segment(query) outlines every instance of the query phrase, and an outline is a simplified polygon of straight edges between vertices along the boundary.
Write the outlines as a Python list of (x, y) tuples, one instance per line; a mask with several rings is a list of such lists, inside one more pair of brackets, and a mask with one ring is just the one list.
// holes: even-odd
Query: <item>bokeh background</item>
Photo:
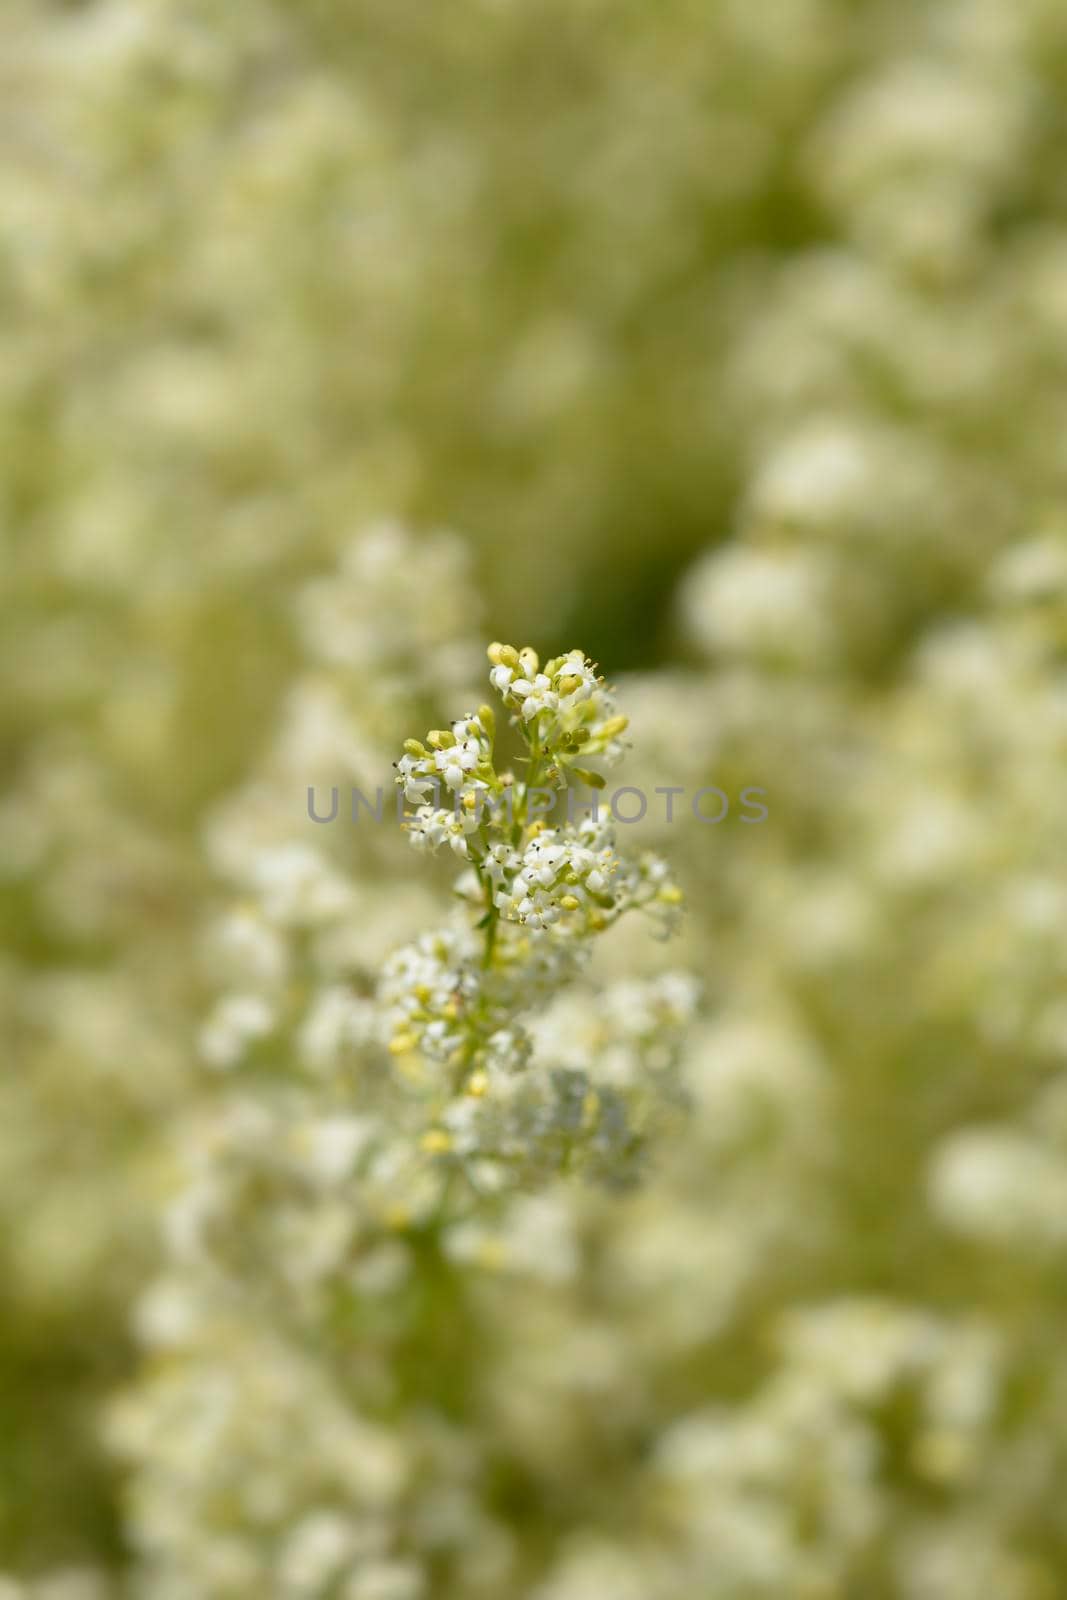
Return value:
[[(686, 885), (691, 910), (680, 955), (706, 990), (689, 1060), (694, 1103), (669, 1163), (616, 1223), (573, 1202), (598, 1263), (540, 1289), (536, 1270), (483, 1310), (504, 1347), (531, 1325), (560, 1355), (548, 1373), (521, 1340), (493, 1377), (541, 1398), (497, 1446), (516, 1467), (492, 1508), (519, 1554), (482, 1574), (439, 1566), (428, 1590), (375, 1588), (372, 1600), (433, 1594), (632, 1600), (669, 1595), (1051, 1600), (1066, 1594), (1067, 882), (1067, 11), (1059, 0), (400, 0), (7, 0), (0, 77), (1, 1014), (0, 1141), (0, 1564), (14, 1596), (62, 1600), (107, 1593), (147, 1560), (140, 1593), (212, 1599), (247, 1592), (211, 1575), (154, 1588), (129, 1466), (112, 1441), (114, 1396), (137, 1390), (140, 1295), (157, 1273), (173, 1130), (219, 1079), (202, 1033), (218, 988), (212, 917), (255, 879), (258, 842), (303, 828), (304, 785), (371, 775), (399, 739), (454, 712), (489, 637), (590, 651), (633, 716), (632, 783), (765, 787), (771, 814), (763, 828), (643, 825)], [(428, 912), (399, 847), (337, 841), (366, 892), (358, 960), (370, 968)], [(247, 1593), (342, 1594), (277, 1578)], [(584, 1426), (564, 1425), (583, 1382)]]

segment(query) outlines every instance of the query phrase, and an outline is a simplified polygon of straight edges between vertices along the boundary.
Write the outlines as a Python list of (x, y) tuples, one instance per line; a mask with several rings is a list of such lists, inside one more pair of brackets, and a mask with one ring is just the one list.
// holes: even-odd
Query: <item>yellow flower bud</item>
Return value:
[(449, 730), (436, 729), (431, 731), (427, 736), (427, 740), (431, 747), (438, 750), (452, 748), (456, 743), (455, 735)]
[(478, 708), (477, 717), (484, 730), (491, 736), (495, 733), (496, 723), (495, 714), (491, 706), (484, 704)]
[(466, 1086), (467, 1095), (477, 1098), (484, 1097), (488, 1090), (489, 1082), (487, 1075), (484, 1071), (479, 1070), (472, 1074)]
[(413, 757), (420, 759), (425, 759), (428, 753), (421, 742), (413, 738), (404, 740), (403, 748), (405, 752)]
[(508, 666), (514, 671), (519, 665), (519, 652), (512, 646), (496, 642), (489, 646), (487, 654), (491, 664)]
[(581, 679), (571, 675), (566, 675), (558, 680), (558, 692), (562, 695), (566, 696), (571, 694), (581, 685)]
[(539, 672), (539, 658), (537, 653), (532, 647), (526, 646), (519, 653), (519, 663), (525, 675), (531, 679)]
[(565, 895), (560, 902), (561, 907), (565, 910), (570, 911), (574, 911), (580, 908), (580, 902), (574, 895)]
[(677, 885), (669, 884), (661, 888), (657, 897), (664, 904), (677, 906), (684, 903), (684, 894)]
[(605, 722), (599, 730), (600, 735), (607, 739), (613, 739), (625, 731), (629, 725), (629, 718), (624, 715), (618, 715)]

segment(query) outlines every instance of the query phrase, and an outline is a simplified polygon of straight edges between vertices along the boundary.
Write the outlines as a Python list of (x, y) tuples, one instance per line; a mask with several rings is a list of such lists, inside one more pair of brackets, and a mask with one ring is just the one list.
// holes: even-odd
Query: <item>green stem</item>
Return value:
[[(529, 731), (523, 726), (523, 735), (529, 745), (530, 753), (525, 781), (519, 787), (519, 794), (515, 809), (515, 819), (512, 832), (512, 845), (517, 848), (520, 844), (528, 822), (528, 796), (531, 788), (537, 787), (537, 780), (540, 775), (541, 752), (535, 727)], [(537, 719), (533, 718), (534, 725)]]
[[(489, 919), (486, 929), (485, 947), (482, 964), (483, 970), (489, 970), (492, 965), (496, 941), (496, 936), (499, 919), (499, 910), (490, 903)], [(487, 887), (487, 892), (491, 902), (492, 888), (491, 882)]]

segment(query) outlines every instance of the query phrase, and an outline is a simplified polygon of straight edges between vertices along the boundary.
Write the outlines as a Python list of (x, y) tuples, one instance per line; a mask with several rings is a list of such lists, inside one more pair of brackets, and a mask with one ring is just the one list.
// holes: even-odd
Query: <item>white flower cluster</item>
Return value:
[(626, 911), (639, 907), (649, 911), (663, 937), (676, 928), (682, 900), (662, 859), (647, 852), (634, 862), (616, 853), (616, 827), (609, 821), (587, 816), (568, 833), (549, 828), (534, 835), (521, 855), (504, 845), (492, 847), (485, 874), (496, 884), (492, 902), (502, 917), (535, 931), (555, 927), (601, 931)]
[[(404, 753), (397, 765), (397, 781), (407, 802), (418, 807), (409, 829), (415, 847), (433, 851), (446, 842), (461, 859), (470, 856), (469, 840), (482, 824), (482, 810), (491, 791), (494, 726), (491, 708), (485, 706), (474, 716), (459, 719), (447, 730), (433, 730), (427, 737), (426, 745), (415, 739), (406, 740)], [(452, 810), (440, 804), (442, 794), (454, 799)]]
[[(471, 865), (456, 887), (467, 908), (465, 920), (400, 950), (387, 964), (378, 993), (393, 1053), (402, 1064), (410, 1058), (433, 1063), (443, 1093), (436, 1126), (426, 1135), (430, 1146), (480, 1168), (481, 1182), (493, 1163), (543, 1161), (560, 1140), (546, 1137), (554, 1118), (566, 1131), (567, 1162), (608, 1135), (614, 1145), (626, 1144), (626, 1107), (617, 1093), (610, 1104), (575, 1078), (521, 1078), (530, 1050), (520, 1018), (553, 995), (584, 964), (591, 940), (631, 910), (647, 912), (657, 933), (669, 933), (680, 916), (681, 896), (662, 861), (649, 855), (633, 863), (616, 854), (613, 826), (594, 817), (552, 828), (532, 813), (531, 796), (542, 780), (565, 785), (579, 706), (590, 708), (592, 736), (578, 745), (606, 751), (612, 737), (598, 721), (603, 692), (592, 665), (577, 651), (548, 664), (553, 702), (528, 715), (529, 695), (513, 692), (520, 663), (537, 679), (535, 652), (493, 644), (490, 676), (527, 747), (525, 779), (495, 769), (496, 718), (488, 705), (419, 741), (409, 740), (398, 766), (397, 784), (417, 809), (408, 824), (413, 845), (433, 848), (445, 841)], [(428, 787), (444, 783), (454, 799), (452, 812), (423, 803)], [(556, 693), (575, 702), (561, 713)], [(609, 706), (612, 731), (623, 721)]]
[(626, 730), (627, 718), (617, 715), (613, 696), (592, 662), (578, 649), (547, 661), (542, 670), (537, 653), (530, 646), (518, 651), (514, 646), (495, 644), (490, 648), (492, 686), (502, 695), (506, 707), (518, 713), (531, 730), (531, 738), (544, 749), (551, 751), (558, 766), (572, 765), (578, 757), (601, 755), (610, 766), (622, 759), (626, 749), (620, 737)]
[[(496, 771), (496, 719), (485, 708), (405, 747), (396, 780), (413, 806), (412, 843), (440, 844), (426, 815), (475, 817), (453, 920), (395, 950), (366, 998), (346, 985), (343, 926), (369, 898), (346, 874), (343, 903), (320, 893), (322, 873), (273, 843), (251, 858), (243, 879), (260, 891), (217, 929), (213, 952), (232, 987), (213, 1013), (201, 1041), (209, 1064), (229, 1075), (180, 1132), (181, 1183), (166, 1212), (167, 1267), (139, 1306), (139, 1336), (163, 1361), (113, 1411), (112, 1446), (135, 1467), (135, 1530), (147, 1594), (262, 1594), (427, 1599), (443, 1562), (465, 1595), (492, 1597), (506, 1590), (515, 1569), (510, 1536), (485, 1501), (490, 1450), (468, 1415), (472, 1357), (482, 1343), (481, 1285), (500, 1275), (564, 1287), (581, 1263), (573, 1175), (597, 1180), (585, 1190), (632, 1189), (684, 1099), (679, 1058), (698, 1003), (697, 984), (677, 972), (597, 990), (575, 986), (596, 937), (633, 908), (651, 915), (657, 932), (678, 921), (681, 897), (661, 861), (618, 857), (608, 826), (591, 820), (551, 830), (530, 813), (530, 792), (559, 762), (549, 729), (515, 713), (528, 753), (525, 779)], [(422, 800), (437, 784), (458, 804), (454, 814)], [(468, 798), (502, 799), (512, 803), (466, 812)], [(279, 1448), (295, 1427), (300, 1448)], [(395, 1070), (381, 1072), (387, 1043)]]
[[(628, 720), (618, 714), (593, 666), (579, 650), (555, 659), (539, 674), (535, 651), (497, 644), (490, 647), (491, 678), (528, 746), (527, 773), (523, 783), (494, 769), (496, 718), (490, 706), (427, 735), (425, 744), (410, 738), (397, 765), (397, 784), (417, 810), (407, 825), (415, 847), (433, 850), (447, 842), (457, 855), (472, 862), (479, 883), (485, 886), (488, 922), (495, 935), (497, 921), (516, 922), (533, 934), (552, 928), (597, 933), (631, 907), (653, 908), (666, 932), (675, 924), (681, 899), (663, 864), (650, 855), (634, 866), (616, 855), (614, 827), (597, 814), (555, 829), (533, 814), (530, 795), (542, 783), (566, 789), (568, 772), (596, 788), (604, 781), (596, 772), (573, 766), (577, 754), (616, 760), (624, 751), (618, 737)], [(451, 811), (427, 800), (431, 788), (438, 800), (443, 785), (453, 800)], [(515, 677), (524, 666), (531, 679)]]
[[(521, 856), (512, 851), (504, 861), (497, 859), (501, 881), (493, 896), (495, 906), (505, 918), (534, 930), (552, 927), (576, 914), (587, 921), (594, 909), (614, 910), (617, 903), (611, 889), (619, 863), (614, 849), (615, 835), (612, 826), (586, 818), (579, 825), (576, 837), (568, 837), (554, 830), (546, 830), (530, 841)], [(508, 876), (509, 865), (514, 876)]]
[(454, 794), (458, 792), (464, 796), (487, 788), (487, 779), (491, 778), (494, 725), (490, 708), (486, 707), (475, 716), (459, 719), (446, 731), (436, 730), (428, 735), (429, 750), (415, 739), (406, 741), (404, 755), (397, 765), (400, 783), (407, 801), (420, 805), (426, 802), (431, 788), (440, 793), (442, 785)]

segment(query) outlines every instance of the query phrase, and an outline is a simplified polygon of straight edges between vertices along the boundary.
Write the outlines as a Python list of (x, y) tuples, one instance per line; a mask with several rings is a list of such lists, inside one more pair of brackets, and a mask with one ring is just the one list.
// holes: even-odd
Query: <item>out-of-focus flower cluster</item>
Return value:
[[(11, 2), (5, 15), (0, 192), (0, 499), (3, 956), (0, 989), (10, 1066), (0, 1087), (0, 1563), (2, 1600), (98, 1600), (134, 1550), (134, 1588), (156, 1600), (690, 1600), (900, 1596), (900, 1600), (1057, 1600), (1065, 1581), (1067, 1017), (1063, 995), (1067, 590), (1067, 232), (1061, 217), (1067, 14), (1059, 0), (675, 0), (648, 8), (591, 0), (393, 0)], [(654, 870), (628, 881), (615, 843), (593, 830), (480, 840), (489, 733), (477, 712), (482, 589), (499, 628), (657, 668), (619, 679), (625, 730), (584, 658), (494, 661), (494, 686), (523, 727), (555, 728), (555, 784), (629, 754), (631, 784), (764, 788), (770, 817), (752, 830), (647, 815), (633, 843), (668, 853), (690, 900), (686, 958), (706, 992), (638, 952), (639, 916), (596, 930), (618, 885), (670, 915)], [(303, 795), (386, 783), (401, 760), (411, 837), (465, 873), (453, 924), (397, 827), (310, 823)], [(611, 1118), (652, 1082), (679, 1095), (670, 1134), (634, 1189), (573, 1184), (565, 1168), (629, 1178), (639, 1149)], [(490, 968), (472, 907), (489, 882), (497, 924)], [(398, 734), (436, 724), (452, 738), (397, 757)], [(592, 974), (573, 972), (564, 941), (597, 932)], [(134, 1320), (145, 1367), (130, 1386), (129, 1304), (150, 1274)], [(407, 532), (381, 515), (463, 528), (463, 538)], [(451, 1080), (475, 1007), (480, 1055)]]

